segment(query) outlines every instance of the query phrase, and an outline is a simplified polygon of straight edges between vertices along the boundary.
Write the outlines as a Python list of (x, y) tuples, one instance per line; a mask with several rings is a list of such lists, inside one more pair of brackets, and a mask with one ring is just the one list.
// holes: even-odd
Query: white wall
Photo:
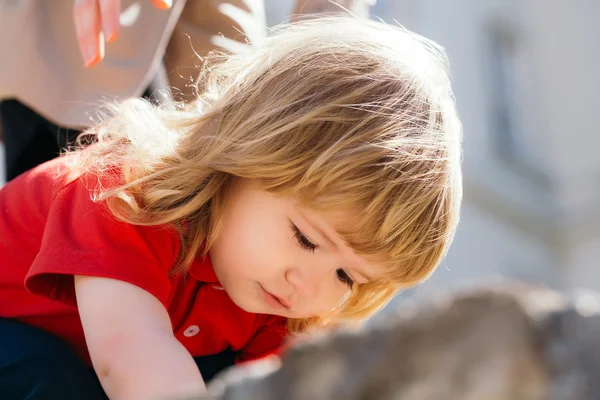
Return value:
[(600, 291), (600, 237), (592, 237), (575, 245), (568, 259), (566, 267), (567, 275), (565, 273), (566, 289), (574, 289), (583, 287), (595, 290)]
[(266, 19), (268, 26), (273, 26), (286, 21), (292, 10), (295, 4), (295, 0), (265, 0)]
[(468, 281), (498, 276), (508, 276), (534, 282), (556, 285), (557, 268), (547, 245), (539, 238), (517, 230), (490, 214), (466, 202), (463, 208), (462, 221), (453, 245), (444, 263), (436, 275), (432, 280), (436, 282)]

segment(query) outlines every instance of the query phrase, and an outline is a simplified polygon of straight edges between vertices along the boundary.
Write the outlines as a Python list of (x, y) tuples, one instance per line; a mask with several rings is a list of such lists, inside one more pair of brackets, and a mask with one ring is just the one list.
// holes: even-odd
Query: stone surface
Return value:
[(299, 344), (287, 354), (282, 364), (268, 361), (230, 370), (219, 376), (209, 389), (210, 395), (200, 398), (218, 400), (328, 400), (332, 399), (361, 400), (582, 400), (600, 399), (600, 299), (596, 293), (583, 293), (567, 296), (545, 289), (519, 285), (510, 285), (458, 292), (430, 301), (403, 307), (376, 326), (356, 332), (343, 332)]

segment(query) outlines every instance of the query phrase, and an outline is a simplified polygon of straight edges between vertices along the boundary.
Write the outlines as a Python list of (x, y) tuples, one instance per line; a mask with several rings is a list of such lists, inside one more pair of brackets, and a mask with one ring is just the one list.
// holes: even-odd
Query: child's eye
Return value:
[(354, 285), (354, 280), (342, 269), (337, 269), (336, 271), (338, 279), (343, 283), (349, 287), (351, 290)]
[(315, 250), (318, 246), (310, 241), (294, 224), (292, 224), (292, 228), (294, 233), (294, 237), (297, 242), (299, 246), (309, 251), (314, 252)]

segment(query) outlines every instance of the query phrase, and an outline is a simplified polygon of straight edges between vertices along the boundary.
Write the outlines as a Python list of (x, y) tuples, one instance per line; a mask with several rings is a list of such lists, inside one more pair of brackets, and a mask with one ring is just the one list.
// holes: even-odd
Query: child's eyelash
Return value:
[(336, 271), (338, 278), (341, 282), (345, 284), (351, 289), (353, 288), (354, 284), (354, 280), (342, 269), (337, 269)]
[(314, 252), (317, 247), (318, 249), (318, 246), (310, 241), (299, 229), (299, 228), (295, 226), (296, 225), (292, 223), (292, 229), (294, 233), (294, 237), (299, 246), (309, 251)]
[[(291, 227), (294, 233), (294, 237), (299, 246), (309, 251), (314, 252), (319, 246), (310, 241), (300, 230), (295, 224), (291, 223)], [(339, 280), (346, 285), (351, 289), (353, 288), (355, 281), (341, 268), (336, 270), (336, 273)]]

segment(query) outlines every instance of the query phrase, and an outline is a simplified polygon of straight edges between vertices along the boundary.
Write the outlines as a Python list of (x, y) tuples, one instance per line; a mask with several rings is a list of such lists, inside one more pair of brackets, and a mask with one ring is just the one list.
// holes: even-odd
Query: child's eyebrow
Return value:
[(364, 257), (359, 256), (363, 261), (367, 261), (367, 265), (358, 265), (352, 268), (353, 272), (354, 271), (368, 282), (368, 283), (376, 281), (379, 279), (380, 272), (376, 272), (376, 275), (372, 275), (365, 271), (368, 269), (375, 268), (377, 271), (379, 268), (376, 261), (369, 260)]
[(358, 269), (354, 268), (353, 270), (363, 278), (367, 281), (367, 283), (373, 282), (375, 280), (373, 277)]
[(310, 226), (313, 229), (321, 236), (326, 239), (326, 240), (329, 244), (331, 246), (334, 248), (338, 247), (334, 241), (318, 226), (311, 221), (305, 214), (301, 213), (300, 213), (303, 218)]

